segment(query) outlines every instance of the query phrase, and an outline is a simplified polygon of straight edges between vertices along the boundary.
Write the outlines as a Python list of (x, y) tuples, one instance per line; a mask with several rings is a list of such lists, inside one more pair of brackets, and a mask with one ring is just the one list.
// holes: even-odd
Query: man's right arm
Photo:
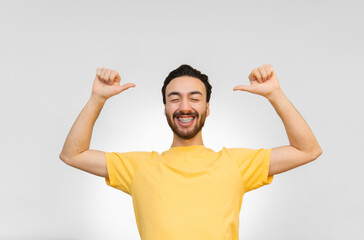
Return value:
[(120, 81), (121, 79), (118, 72), (108, 69), (102, 68), (98, 68), (94, 82), (91, 96), (86, 105), (81, 112), (72, 127), (67, 137), (64, 145), (62, 151), (59, 156), (62, 161), (71, 166), (98, 176), (108, 178), (108, 175), (105, 156), (105, 152), (94, 150), (90, 150), (89, 148), (93, 127), (107, 99), (131, 87), (136, 87), (131, 82), (120, 86)]

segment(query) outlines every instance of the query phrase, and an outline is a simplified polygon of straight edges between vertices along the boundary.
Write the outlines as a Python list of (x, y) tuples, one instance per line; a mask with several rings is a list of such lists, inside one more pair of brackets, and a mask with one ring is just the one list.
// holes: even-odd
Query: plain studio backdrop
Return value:
[(249, 84), (248, 75), (253, 68), (268, 63), (274, 66), (283, 91), (310, 126), (323, 150), (322, 154), (316, 161), (275, 176), (272, 184), (245, 194), (240, 214), (240, 238), (253, 240), (266, 239), (295, 240), (318, 239), (363, 239), (363, 156), (363, 124), (364, 120), (363, 87), (363, 3), (359, 1), (186, 1), (1, 1), (0, 12), (1, 123), (0, 214), (0, 239), (14, 240), (31, 239), (57, 239), (96, 240), (139, 239), (131, 197), (123, 192), (107, 186), (104, 179), (66, 165), (58, 157), (71, 126), (89, 99), (97, 67), (106, 67), (118, 70), (124, 83), (131, 82), (137, 86), (108, 100), (95, 124), (90, 149), (121, 152), (132, 151), (165, 151), (171, 146), (172, 133), (164, 116), (161, 89), (163, 81), (170, 71), (186, 63), (208, 75), (212, 84), (211, 115), (207, 118), (203, 133), (205, 145), (218, 152), (222, 147), (271, 148), (289, 144), (283, 123), (268, 100), (261, 96), (239, 91), (231, 91), (238, 84)]

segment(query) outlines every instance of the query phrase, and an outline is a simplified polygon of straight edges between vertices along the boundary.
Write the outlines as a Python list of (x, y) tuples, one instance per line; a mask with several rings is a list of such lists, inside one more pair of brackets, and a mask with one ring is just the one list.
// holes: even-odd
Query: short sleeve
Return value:
[(109, 178), (105, 178), (106, 185), (113, 187), (126, 193), (131, 195), (131, 189), (132, 183), (137, 171), (141, 164), (147, 163), (147, 162), (151, 157), (151, 153), (147, 152), (128, 152), (124, 153), (112, 152), (105, 152), (106, 161)]
[(239, 169), (243, 179), (244, 192), (248, 192), (268, 184), (272, 183), (273, 179), (273, 176), (268, 176), (271, 156), (271, 149), (259, 149), (237, 148), (228, 149), (228, 150), (233, 158), (236, 159)]

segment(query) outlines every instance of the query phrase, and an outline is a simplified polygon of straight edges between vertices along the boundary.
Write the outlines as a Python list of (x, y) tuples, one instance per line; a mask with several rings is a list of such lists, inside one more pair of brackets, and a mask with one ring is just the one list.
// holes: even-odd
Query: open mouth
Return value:
[(178, 116), (180, 117), (176, 117), (180, 125), (184, 126), (188, 126), (193, 124), (194, 120), (197, 117), (195, 116)]

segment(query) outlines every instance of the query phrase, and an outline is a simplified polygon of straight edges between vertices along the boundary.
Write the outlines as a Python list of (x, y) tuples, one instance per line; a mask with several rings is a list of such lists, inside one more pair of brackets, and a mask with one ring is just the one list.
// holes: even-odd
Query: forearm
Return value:
[(62, 150), (60, 157), (63, 160), (67, 158), (68, 159), (75, 155), (79, 154), (89, 149), (93, 127), (106, 101), (94, 95), (91, 96), (87, 103), (83, 109), (74, 123), (67, 137)]
[(279, 116), (282, 120), (286, 130), (290, 145), (301, 151), (309, 153), (320, 153), (321, 149), (313, 133), (308, 125), (286, 96), (281, 89), (280, 89), (270, 94), (267, 98), (273, 106)]

